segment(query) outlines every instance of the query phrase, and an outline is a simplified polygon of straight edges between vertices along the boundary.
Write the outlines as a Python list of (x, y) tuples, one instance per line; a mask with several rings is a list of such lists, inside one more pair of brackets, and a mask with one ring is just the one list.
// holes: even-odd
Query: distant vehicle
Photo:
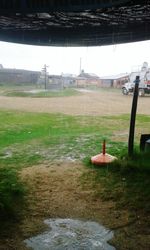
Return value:
[[(142, 81), (139, 85), (139, 96), (144, 96), (146, 94), (150, 94), (150, 81), (144, 81), (142, 84)], [(134, 89), (135, 83), (128, 82), (126, 83), (122, 86), (122, 91), (123, 95), (128, 95), (129, 93), (133, 93)]]
[(133, 93), (134, 85), (133, 83), (129, 82), (125, 83), (122, 87), (122, 92), (124, 95), (128, 95), (129, 93)]
[(144, 62), (142, 67), (141, 70), (134, 72), (131, 73), (129, 77), (129, 82), (125, 83), (122, 87), (122, 92), (124, 95), (128, 95), (129, 93), (133, 93), (135, 85), (135, 84), (134, 80), (135, 81), (137, 74), (140, 78), (139, 89), (139, 96), (144, 96), (146, 94), (150, 94), (150, 68), (148, 68), (148, 63)]

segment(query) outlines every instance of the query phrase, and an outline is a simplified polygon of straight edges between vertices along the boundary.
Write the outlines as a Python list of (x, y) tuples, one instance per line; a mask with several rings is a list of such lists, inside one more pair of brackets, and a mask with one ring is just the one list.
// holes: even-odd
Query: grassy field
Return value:
[(31, 97), (35, 98), (52, 97), (61, 97), (70, 96), (79, 95), (80, 93), (76, 90), (72, 88), (70, 88), (59, 90), (49, 90), (39, 89), (35, 87), (37, 86), (11, 86), (13, 87), (3, 88), (5, 87), (0, 87), (0, 95), (4, 96), (13, 97)]
[[(0, 206), (1, 214), (10, 213), (11, 207), (13, 207), (13, 214), (17, 214), (18, 210), (22, 203), (22, 198), (27, 191), (22, 183), (20, 183), (19, 175), (22, 170), (37, 165), (44, 164), (60, 164), (66, 161), (79, 161), (84, 163), (86, 170), (80, 177), (80, 184), (84, 189), (87, 185), (93, 192), (93, 199), (99, 199), (104, 201), (112, 201), (116, 203), (116, 208), (120, 211), (126, 207), (133, 219), (137, 219), (137, 215), (145, 219), (142, 220), (144, 230), (148, 229), (148, 221), (144, 218), (147, 218), (150, 205), (150, 180), (149, 176), (150, 172), (150, 159), (149, 155), (141, 155), (139, 152), (139, 139), (138, 128), (143, 128), (143, 131), (148, 131), (150, 126), (150, 117), (145, 115), (138, 115), (136, 123), (137, 130), (135, 140), (135, 154), (133, 159), (128, 159), (127, 154), (127, 146), (129, 122), (129, 115), (103, 116), (75, 116), (59, 114), (34, 113), (11, 111), (0, 111), (0, 177), (1, 179), (0, 192), (3, 196), (0, 201)], [(118, 161), (106, 168), (96, 168), (90, 164), (90, 157), (101, 152), (102, 142), (105, 138), (106, 142), (107, 152), (118, 157)], [(17, 200), (18, 206), (14, 207), (14, 199)]]
[[(19, 112), (7, 112), (1, 111), (0, 116), (0, 148), (1, 164), (5, 165), (14, 164), (15, 161), (15, 167), (24, 166), (25, 162), (32, 164), (34, 164), (38, 161), (43, 160), (49, 160), (51, 161), (58, 160), (58, 154), (60, 159), (66, 157), (70, 157), (74, 159), (84, 160), (92, 155), (101, 151), (101, 146), (103, 139), (106, 139), (109, 153), (116, 155), (118, 157), (122, 154), (121, 152), (127, 150), (127, 139), (126, 134), (128, 131), (129, 117), (126, 115), (107, 117), (96, 117), (94, 118), (90, 116), (73, 116), (58, 114), (42, 114)], [(148, 128), (150, 121), (148, 116), (140, 116), (137, 123), (137, 126), (144, 122), (146, 128)], [(120, 135), (120, 139), (118, 135), (118, 131)]]

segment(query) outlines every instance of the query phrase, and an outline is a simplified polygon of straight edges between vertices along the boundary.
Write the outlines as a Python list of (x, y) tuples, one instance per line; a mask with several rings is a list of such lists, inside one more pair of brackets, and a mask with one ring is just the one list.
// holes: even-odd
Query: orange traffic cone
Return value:
[(91, 157), (91, 162), (95, 165), (105, 165), (110, 163), (117, 159), (117, 158), (111, 155), (106, 153), (106, 144), (105, 139), (103, 142), (102, 153), (99, 154), (95, 156)]

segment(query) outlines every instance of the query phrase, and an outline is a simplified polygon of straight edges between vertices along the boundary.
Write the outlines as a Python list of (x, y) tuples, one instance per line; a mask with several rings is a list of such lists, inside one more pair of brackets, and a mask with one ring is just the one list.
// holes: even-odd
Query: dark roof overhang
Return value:
[(0, 40), (4, 41), (28, 44), (56, 46), (97, 46), (130, 42), (141, 41), (150, 39), (150, 1), (146, 0), (141, 1), (115, 0), (107, 0), (109, 1), (101, 0), (0, 0)]

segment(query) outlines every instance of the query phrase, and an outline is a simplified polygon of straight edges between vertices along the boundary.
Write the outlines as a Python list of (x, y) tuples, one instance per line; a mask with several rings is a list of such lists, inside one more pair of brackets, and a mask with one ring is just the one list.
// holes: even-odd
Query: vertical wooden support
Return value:
[(133, 96), (132, 107), (131, 111), (130, 124), (129, 134), (128, 145), (128, 156), (131, 157), (133, 156), (134, 144), (134, 140), (135, 124), (136, 115), (137, 105), (138, 97), (139, 87), (140, 77), (138, 76), (136, 76), (135, 83), (134, 93)]

